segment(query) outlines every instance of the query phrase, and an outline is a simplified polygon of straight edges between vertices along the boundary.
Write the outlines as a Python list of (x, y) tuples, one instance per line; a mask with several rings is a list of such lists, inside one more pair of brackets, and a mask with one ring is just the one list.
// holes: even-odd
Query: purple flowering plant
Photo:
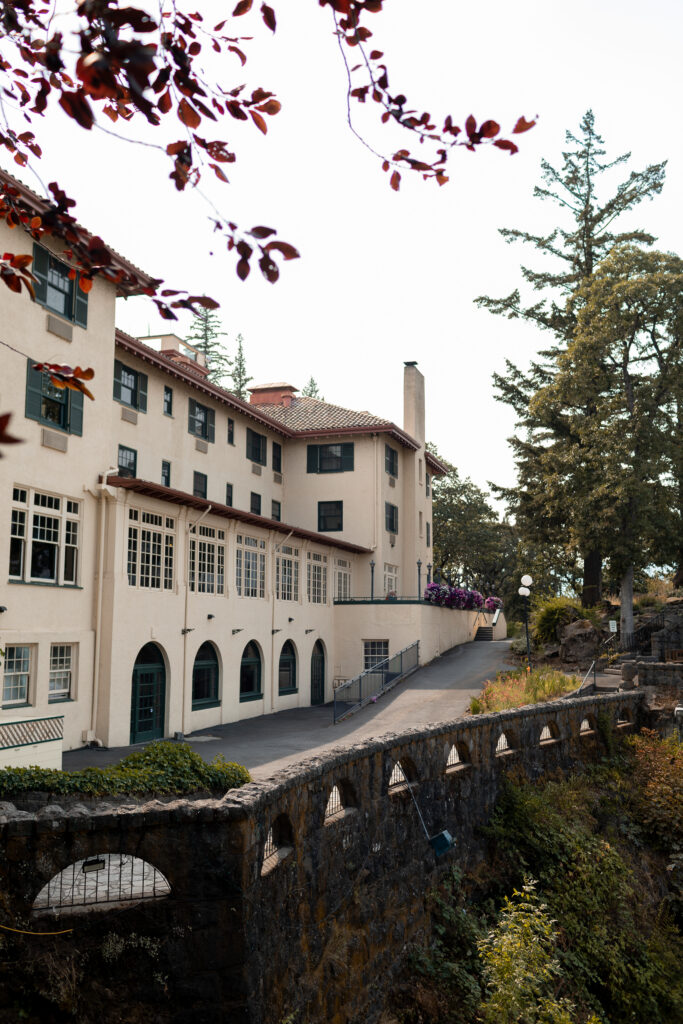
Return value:
[[(444, 607), (460, 610), (477, 610), (484, 607), (488, 610), (493, 610), (498, 607), (502, 607), (502, 603), (499, 598), (489, 598), (485, 601), (483, 595), (478, 591), (465, 588), (449, 586), (445, 584), (431, 583), (426, 586), (423, 597), (425, 601)], [(491, 607), (487, 602), (498, 602)]]

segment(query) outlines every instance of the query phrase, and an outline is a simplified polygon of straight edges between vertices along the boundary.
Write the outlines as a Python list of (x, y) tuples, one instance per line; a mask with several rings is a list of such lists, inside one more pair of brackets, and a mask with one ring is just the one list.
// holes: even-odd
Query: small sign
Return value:
[(609, 620), (609, 629), (610, 633), (616, 633), (617, 631), (617, 624), (616, 620)]

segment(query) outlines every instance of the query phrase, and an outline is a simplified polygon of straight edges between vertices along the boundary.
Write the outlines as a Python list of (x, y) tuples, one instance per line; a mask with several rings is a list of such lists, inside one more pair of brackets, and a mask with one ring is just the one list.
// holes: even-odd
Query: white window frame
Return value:
[(237, 534), (236, 539), (235, 568), (235, 586), (237, 595), (241, 597), (261, 599), (265, 598), (265, 557), (266, 541), (252, 536)]
[[(14, 485), (11, 512), (11, 538), (21, 546), (21, 569), (19, 574), (9, 572), (9, 580), (40, 584), (78, 587), (80, 566), (81, 501), (66, 496), (54, 494), (21, 485)], [(34, 543), (48, 544), (56, 549), (54, 557), (54, 577), (31, 575)]]
[(300, 570), (299, 549), (284, 544), (275, 558), (275, 597), (279, 600), (298, 602), (299, 598), (299, 584)]
[(48, 703), (58, 702), (73, 699), (73, 685), (75, 677), (77, 654), (77, 644), (64, 643), (51, 644), (50, 650)]
[(384, 573), (383, 578), (385, 595), (391, 592), (398, 594), (399, 582), (399, 566), (388, 563), (384, 563)]
[(148, 591), (171, 591), (174, 586), (174, 559), (176, 531), (176, 519), (160, 513), (136, 507), (130, 507), (128, 515), (127, 546), (127, 570), (129, 586)]
[(335, 561), (335, 573), (334, 588), (335, 600), (347, 600), (351, 598), (351, 564), (350, 560), (338, 558)]
[(188, 574), (189, 588), (192, 593), (224, 595), (225, 591), (225, 569), (226, 557), (225, 534), (224, 530), (200, 524), (190, 536)]
[(309, 603), (320, 604), (327, 604), (327, 556), (316, 552), (307, 552), (307, 597)]
[(389, 643), (388, 639), (367, 639), (362, 641), (363, 645), (363, 670), (370, 669), (389, 658)]
[[(6, 645), (4, 654), (3, 667), (2, 707), (22, 706), (30, 703), (29, 697), (31, 692), (32, 676), (34, 661), (34, 645), (22, 644)], [(19, 686), (18, 696), (7, 697), (8, 684), (14, 689)], [(10, 681), (15, 679), (24, 681), (16, 684)], [(21, 652), (18, 660), (15, 652)]]

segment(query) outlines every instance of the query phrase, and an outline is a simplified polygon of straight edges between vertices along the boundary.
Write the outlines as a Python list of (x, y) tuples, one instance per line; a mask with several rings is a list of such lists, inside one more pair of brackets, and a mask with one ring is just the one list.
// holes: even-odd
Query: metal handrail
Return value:
[[(355, 677), (340, 685), (334, 692), (334, 724), (351, 714), (389, 690), (419, 667), (419, 641), (415, 641), (400, 651), (365, 670)], [(351, 701), (350, 706), (340, 707), (349, 704), (349, 699), (342, 700), (341, 694), (347, 694)]]

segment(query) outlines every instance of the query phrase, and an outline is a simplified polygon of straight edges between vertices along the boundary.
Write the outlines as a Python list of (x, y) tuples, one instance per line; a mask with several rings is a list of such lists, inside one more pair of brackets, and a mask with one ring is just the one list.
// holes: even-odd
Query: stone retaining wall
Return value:
[[(73, 927), (73, 934), (48, 940), (56, 958), (88, 956), (89, 967), (74, 995), (80, 1024), (139, 1019), (195, 1024), (221, 1019), (221, 1024), (279, 1024), (292, 1013), (297, 1024), (367, 1024), (376, 1019), (388, 983), (406, 945), (429, 938), (424, 896), (451, 863), (466, 868), (485, 853), (479, 827), (487, 822), (505, 776), (514, 771), (533, 778), (587, 764), (603, 753), (606, 735), (633, 731), (642, 719), (642, 691), (565, 700), (449, 722), (334, 750), (277, 774), (273, 779), (232, 791), (223, 798), (119, 805), (104, 800), (88, 807), (85, 801), (62, 807), (53, 801), (27, 811), (8, 803), (0, 805), (0, 874), (7, 924), (48, 931), (51, 919), (30, 917), (33, 901), (49, 879), (76, 861), (108, 853), (131, 854), (156, 867), (170, 883), (171, 896), (109, 911), (59, 913), (54, 929)], [(111, 962), (98, 958), (113, 934), (137, 943), (142, 935), (159, 946), (153, 965), (141, 953)], [(430, 836), (447, 828), (457, 843), (439, 862), (425, 836), (413, 798), (417, 801)], [(337, 785), (344, 808), (326, 820), (329, 797)], [(94, 998), (91, 985), (117, 992), (115, 1006)], [(391, 789), (389, 779), (399, 761), (407, 780)], [(272, 828), (277, 849), (264, 865), (264, 846)], [(459, 764), (446, 766), (453, 745), (459, 751)], [(509, 749), (495, 753), (504, 731)], [(551, 738), (539, 739), (546, 725)]]

